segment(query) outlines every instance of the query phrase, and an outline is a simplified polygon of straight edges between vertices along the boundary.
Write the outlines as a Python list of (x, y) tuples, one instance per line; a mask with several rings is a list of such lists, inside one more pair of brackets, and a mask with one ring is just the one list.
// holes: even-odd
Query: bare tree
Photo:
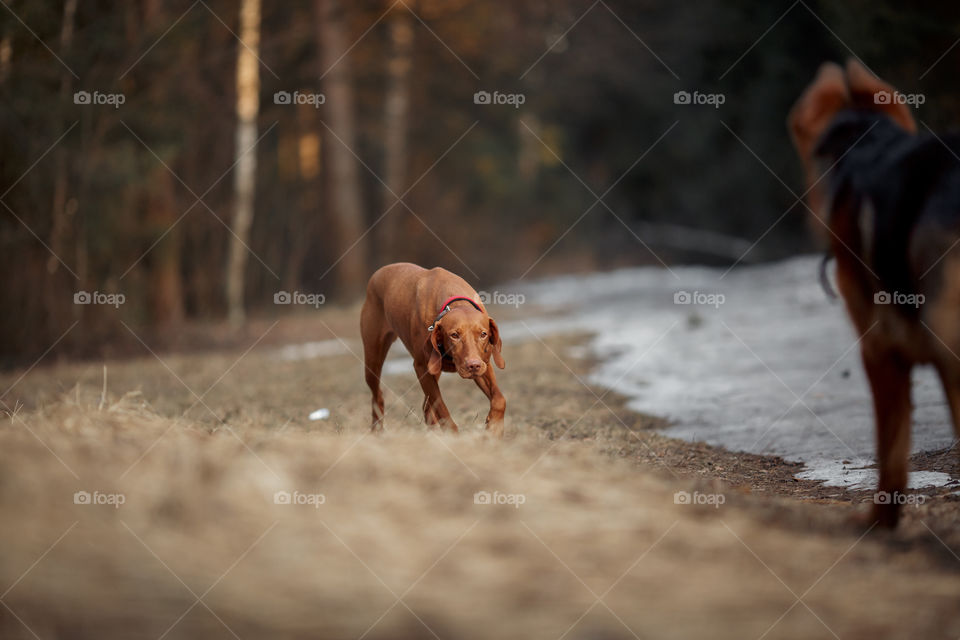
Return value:
[(173, 178), (167, 169), (158, 165), (151, 172), (143, 198), (146, 225), (148, 229), (157, 235), (166, 234), (163, 240), (155, 246), (147, 257), (149, 268), (149, 282), (148, 301), (151, 317), (157, 328), (162, 331), (180, 324), (184, 317), (183, 289), (180, 268), (181, 264), (180, 233), (176, 226), (177, 212)]
[[(62, 147), (56, 150), (56, 171), (53, 189), (53, 222), (51, 230), (50, 244), (54, 252), (58, 254), (63, 251), (62, 242), (67, 224), (66, 208), (68, 185), (68, 171), (66, 151)], [(77, 0), (66, 0), (64, 5), (60, 36), (60, 43), (61, 55), (68, 56), (73, 41), (75, 15), (77, 6)], [(65, 69), (61, 72), (60, 97), (65, 104), (68, 100), (72, 92), (73, 79), (71, 70)], [(48, 271), (53, 274), (56, 270), (60, 262), (52, 255), (48, 262)]]
[(226, 280), (226, 289), (229, 321), (234, 325), (240, 325), (245, 321), (244, 298), (244, 278), (250, 231), (254, 213), (255, 179), (257, 160), (256, 153), (252, 148), (256, 142), (260, 84), (258, 55), (260, 34), (260, 0), (242, 0), (240, 15), (240, 43), (238, 47), (236, 73), (237, 96), (236, 101), (237, 125), (235, 141), (236, 167), (234, 176), (235, 213), (232, 224)]
[[(148, 169), (144, 179), (138, 187), (134, 200), (137, 210), (142, 212), (141, 222), (149, 237), (161, 239), (145, 256), (147, 284), (146, 300), (152, 324), (162, 333), (182, 323), (185, 316), (184, 289), (182, 271), (181, 233), (177, 225), (178, 215), (175, 185), (171, 173), (148, 154)], [(162, 24), (170, 18), (168, 3), (161, 0), (146, 0), (142, 3), (139, 18), (136, 4), (127, 7), (126, 20), (128, 42), (136, 43), (155, 25)], [(102, 140), (110, 121), (103, 118), (99, 124), (94, 140)], [(83, 260), (78, 260), (78, 273), (82, 274)], [(90, 144), (95, 150), (102, 142), (97, 145)]]
[(343, 4), (340, 0), (317, 0), (319, 27), (320, 54), (319, 58), (329, 114), (329, 127), (337, 135), (326, 144), (329, 170), (328, 184), (331, 191), (331, 204), (337, 251), (342, 257), (338, 265), (338, 283), (341, 289), (351, 292), (360, 290), (364, 284), (367, 268), (366, 244), (360, 240), (365, 228), (357, 162), (354, 154), (355, 142), (354, 99), (351, 84), (352, 75), (349, 56), (345, 55), (351, 43), (348, 36), (348, 27)]
[(322, 147), (319, 133), (320, 117), (316, 109), (309, 105), (297, 105), (297, 130), (295, 134), (298, 172), (297, 189), (297, 210), (301, 212), (311, 212), (312, 215), (300, 216), (294, 218), (287, 251), (284, 272), (284, 290), (292, 291), (299, 286), (308, 252), (315, 240), (323, 216), (316, 211), (318, 204), (323, 202), (321, 184)]
[[(67, 208), (69, 185), (69, 167), (67, 151), (61, 146), (54, 151), (55, 167), (52, 194), (52, 221), (48, 243), (51, 248), (51, 254), (47, 261), (48, 284), (45, 288), (46, 303), (49, 316), (55, 318), (60, 317), (67, 298), (62, 295), (63, 290), (55, 282), (63, 279), (62, 274), (58, 274), (61, 256), (66, 256), (65, 248), (70, 225)], [(66, 0), (63, 10), (59, 42), (61, 55), (67, 58), (73, 41), (75, 16), (77, 5), (77, 0)], [(72, 72), (65, 68), (60, 74), (60, 99), (65, 105), (68, 101), (72, 92), (73, 80)], [(73, 315), (78, 315), (80, 311), (79, 307), (74, 306)], [(60, 121), (57, 125), (58, 130), (62, 130), (64, 124)]]
[(408, 0), (407, 4), (411, 8), (395, 4), (389, 14), (389, 50), (387, 54), (387, 70), (388, 80), (384, 114), (384, 139), (385, 169), (384, 210), (393, 207), (379, 223), (377, 239), (386, 263), (398, 259), (398, 248), (403, 240), (398, 236), (403, 226), (399, 222), (406, 212), (402, 205), (393, 206), (406, 187), (406, 168), (408, 164), (408, 119), (410, 99), (410, 74), (412, 63), (412, 47), (414, 35), (412, 10), (416, 0)]

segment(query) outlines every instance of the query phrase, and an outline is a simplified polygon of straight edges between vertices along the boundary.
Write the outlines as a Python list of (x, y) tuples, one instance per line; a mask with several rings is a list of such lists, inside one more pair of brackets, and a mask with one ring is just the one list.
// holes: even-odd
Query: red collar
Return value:
[(453, 302), (461, 300), (468, 302), (477, 310), (481, 312), (484, 312), (483, 308), (472, 299), (464, 296), (452, 296), (445, 301), (441, 306), (441, 310), (436, 317), (433, 322), (428, 328), (428, 332), (432, 332), (441, 319), (448, 313), (451, 311), (450, 306)]

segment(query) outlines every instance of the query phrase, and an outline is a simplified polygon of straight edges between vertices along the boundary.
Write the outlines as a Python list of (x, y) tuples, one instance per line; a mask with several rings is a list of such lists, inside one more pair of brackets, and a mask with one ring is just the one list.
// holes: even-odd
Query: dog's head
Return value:
[(444, 356), (452, 361), (454, 369), (462, 378), (474, 379), (482, 376), (486, 371), (491, 356), (498, 367), (502, 369), (505, 365), (501, 352), (501, 339), (496, 322), (485, 313), (470, 307), (453, 307), (435, 326), (428, 339), (428, 347), (430, 351), (428, 370), (431, 375), (438, 375), (443, 368)]
[[(820, 173), (825, 167), (819, 162), (825, 135), (841, 114), (862, 114), (883, 116), (909, 134), (916, 133), (916, 124), (908, 106), (897, 99), (897, 92), (892, 86), (878, 78), (857, 60), (850, 58), (844, 68), (834, 63), (826, 63), (821, 66), (816, 76), (791, 109), (787, 123), (791, 137), (804, 168), (809, 189), (808, 200), (811, 208), (822, 221), (829, 220), (827, 201), (827, 190), (820, 185), (821, 179)], [(835, 161), (845, 150), (824, 155)], [(814, 225), (818, 231), (823, 232), (823, 225)]]
[(909, 108), (895, 97), (896, 89), (875, 76), (856, 59), (849, 59), (845, 69), (834, 63), (826, 63), (821, 66), (814, 80), (807, 88), (790, 111), (788, 118), (788, 127), (794, 144), (805, 167), (811, 167), (817, 143), (840, 112), (847, 109), (871, 111), (887, 116), (907, 132), (915, 133), (917, 128)]

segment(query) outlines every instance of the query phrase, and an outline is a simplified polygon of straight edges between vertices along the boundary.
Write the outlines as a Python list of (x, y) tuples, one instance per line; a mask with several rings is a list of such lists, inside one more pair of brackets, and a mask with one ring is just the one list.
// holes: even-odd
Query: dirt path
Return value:
[[(350, 310), (326, 312), (309, 330), (312, 339), (343, 335), (348, 353), (310, 360), (282, 361), (267, 337), (255, 349), (108, 363), (107, 397), (101, 405), (102, 366), (90, 364), (35, 369), (3, 401), (24, 406), (0, 428), (0, 533), (1, 637), (102, 637), (220, 637), (469, 638), (679, 638), (960, 637), (960, 510), (957, 496), (932, 491), (923, 505), (908, 509), (897, 533), (862, 533), (847, 522), (863, 495), (793, 479), (796, 464), (672, 440), (651, 430), (663, 423), (627, 410), (621, 397), (581, 384), (591, 363), (568, 356), (582, 337), (567, 335), (509, 346), (501, 379), (508, 401), (508, 439), (501, 444), (482, 437), (483, 397), (473, 384), (445, 378), (443, 393), (463, 432), (458, 437), (424, 430), (418, 419), (421, 396), (412, 374), (387, 377), (387, 433), (368, 436), (368, 396), (355, 355)], [(123, 505), (73, 503), (77, 491), (91, 493), (91, 502), (122, 494)], [(329, 420), (309, 421), (305, 416), (321, 406), (330, 410)], [(478, 491), (506, 504), (475, 504)], [(275, 504), (277, 491), (303, 504)], [(3, 390), (20, 377), (15, 373), (0, 379)], [(295, 335), (286, 320), (275, 330)]]

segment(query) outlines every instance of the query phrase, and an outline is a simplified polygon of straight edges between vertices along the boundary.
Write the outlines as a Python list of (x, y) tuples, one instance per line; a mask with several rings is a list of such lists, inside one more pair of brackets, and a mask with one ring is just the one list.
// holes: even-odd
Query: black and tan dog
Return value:
[(828, 242), (837, 265), (837, 284), (861, 341), (861, 354), (873, 395), (880, 474), (879, 489), (870, 521), (889, 527), (897, 525), (899, 502), (907, 482), (911, 412), (911, 368), (916, 364), (932, 364), (939, 373), (951, 411), (955, 431), (960, 435), (960, 160), (960, 137), (917, 135), (916, 124), (902, 96), (853, 59), (844, 68), (826, 63), (790, 112), (787, 125), (806, 172), (813, 220)]

